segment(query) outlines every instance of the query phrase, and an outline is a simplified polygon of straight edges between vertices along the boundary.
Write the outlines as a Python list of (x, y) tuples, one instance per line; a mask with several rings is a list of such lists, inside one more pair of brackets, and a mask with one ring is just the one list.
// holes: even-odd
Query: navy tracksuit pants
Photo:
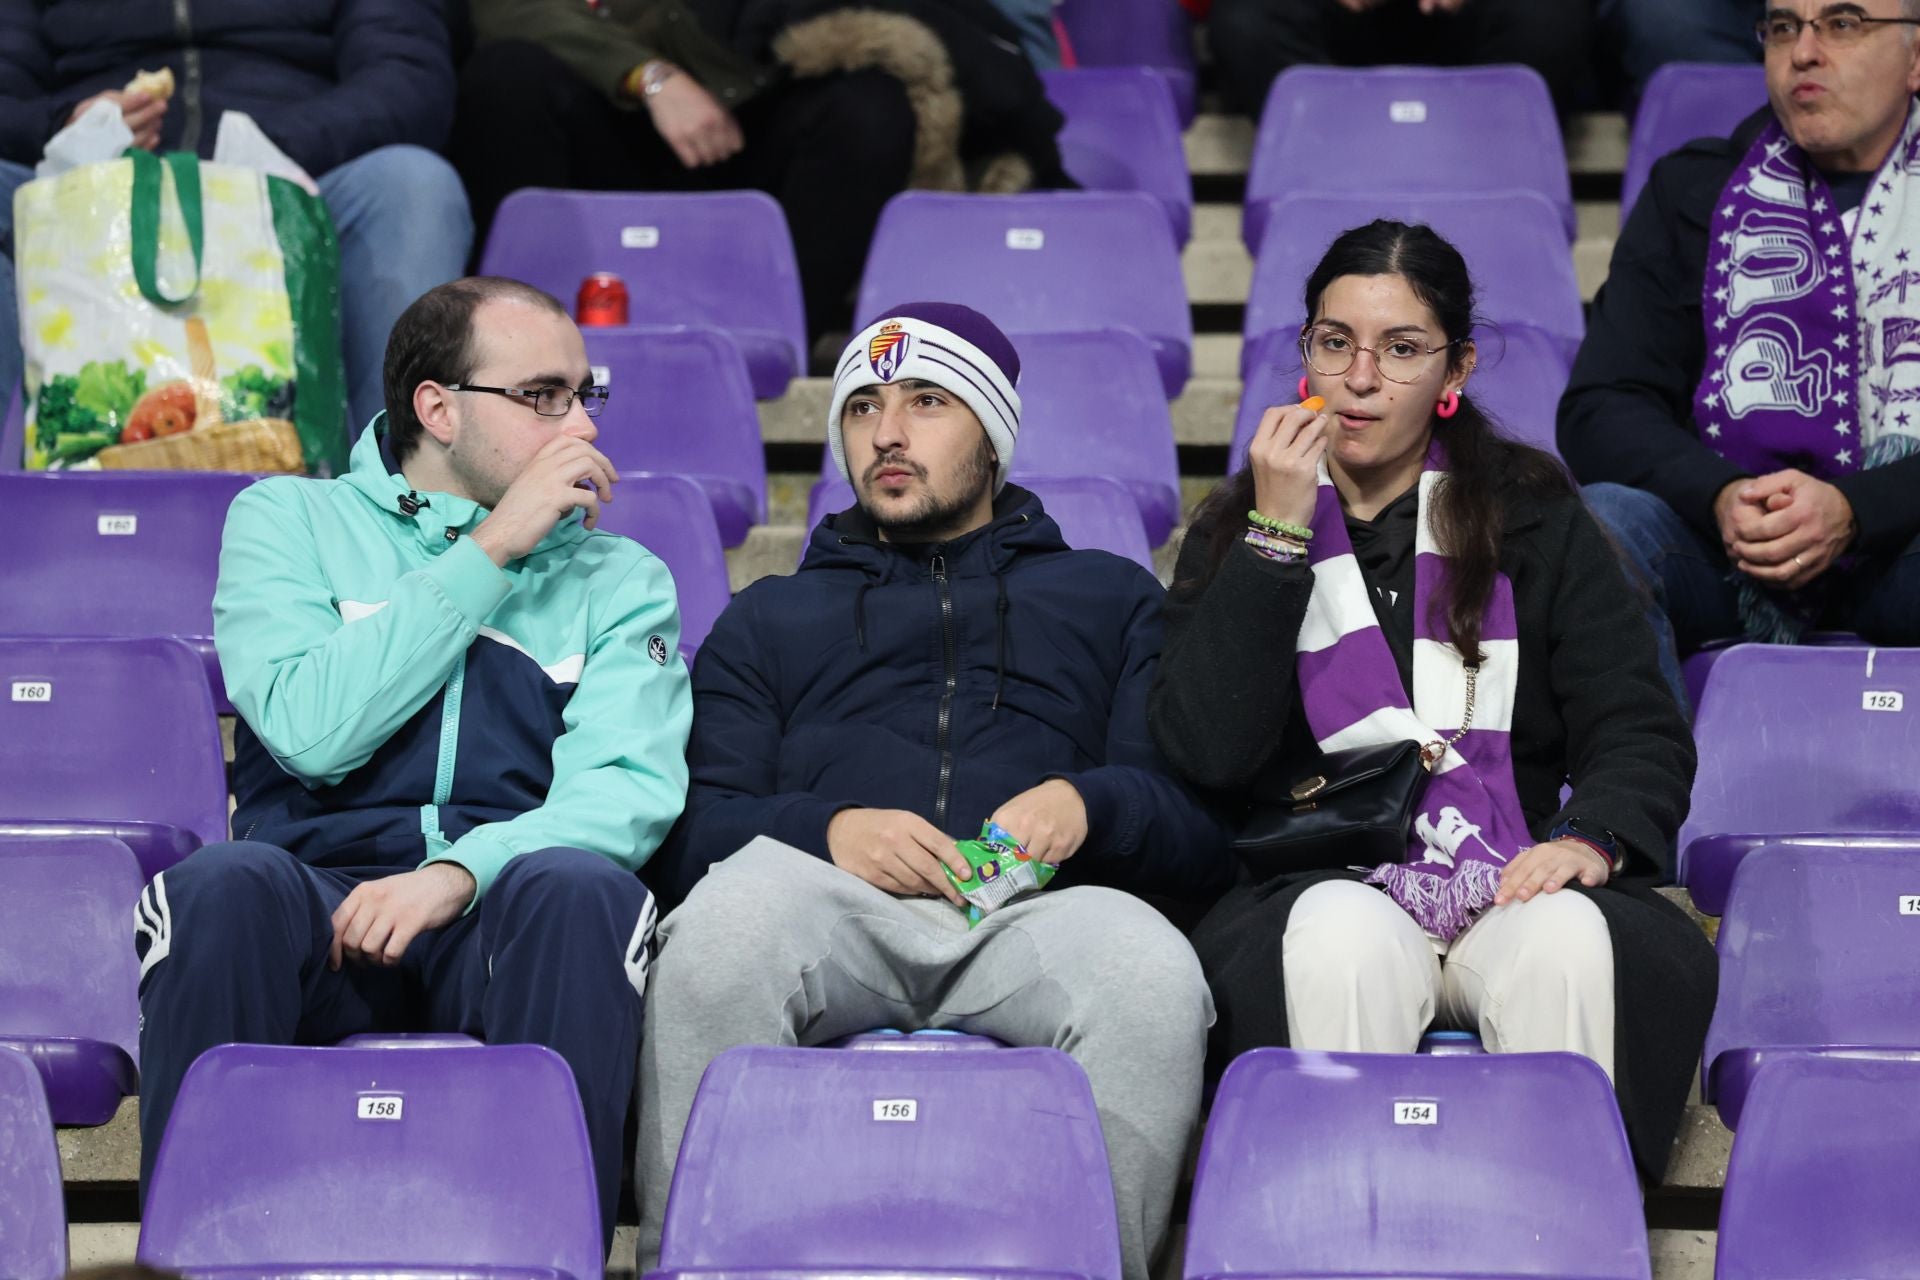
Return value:
[(636, 877), (596, 854), (565, 847), (524, 854), (508, 863), (474, 911), (414, 940), (395, 968), (346, 964), (337, 973), (328, 968), (332, 913), (358, 883), (409, 869), (389, 866), (348, 869), (311, 867), (278, 846), (233, 841), (204, 847), (150, 883), (136, 907), (136, 946), (141, 958), (141, 1184), (143, 1197), (182, 1076), (205, 1049), (228, 1042), (326, 1045), (360, 1032), (460, 1031), (492, 1043), (534, 1043), (556, 1050), (572, 1069), (582, 1101), (595, 1164), (605, 1242), (610, 1244), (625, 1153), (624, 1121), (632, 1093), (641, 1031), (645, 974), (655, 915), (652, 897)]

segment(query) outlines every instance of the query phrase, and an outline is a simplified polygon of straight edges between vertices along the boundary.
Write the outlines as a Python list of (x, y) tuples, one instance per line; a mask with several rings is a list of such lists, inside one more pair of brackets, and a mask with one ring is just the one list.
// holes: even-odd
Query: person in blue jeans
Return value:
[(1650, 595), (1650, 618), (1662, 640), (1663, 671), (1685, 705), (1679, 655), (1718, 639), (1797, 643), (1817, 629), (1844, 629), (1882, 646), (1920, 643), (1920, 289), (1920, 0), (1776, 0), (1758, 21), (1770, 103), (1723, 139), (1698, 139), (1659, 161), (1621, 234), (1558, 413), (1559, 451)]
[(1629, 112), (1635, 109), (1650, 77), (1662, 66), (1671, 62), (1753, 64), (1761, 59), (1761, 47), (1753, 36), (1753, 24), (1762, 7), (1751, 0), (1598, 0), (1595, 9), (1596, 26), (1614, 49), (1625, 77)]
[[(142, 148), (212, 154), (220, 117), (228, 109), (247, 113), (282, 151), (314, 177), (339, 233), (343, 352), (351, 430), (356, 432), (382, 409), (381, 368), (388, 332), (401, 311), (427, 289), (462, 275), (471, 248), (472, 226), (466, 196), (454, 169), (436, 153), (452, 125), (454, 82), (446, 25), (436, 0), (274, 0), (0, 0), (0, 397), (19, 384), (22, 366), (13, 265), (12, 195), (29, 179), (50, 138), (99, 98), (116, 102)], [(136, 72), (171, 69), (177, 89), (168, 100), (124, 91)]]

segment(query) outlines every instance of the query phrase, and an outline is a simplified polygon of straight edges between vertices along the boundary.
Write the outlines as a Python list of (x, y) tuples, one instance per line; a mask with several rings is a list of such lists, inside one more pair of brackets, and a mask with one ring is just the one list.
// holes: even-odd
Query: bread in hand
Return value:
[(167, 101), (175, 91), (175, 80), (171, 67), (163, 67), (157, 71), (141, 71), (125, 86), (124, 93), (143, 93), (158, 101)]

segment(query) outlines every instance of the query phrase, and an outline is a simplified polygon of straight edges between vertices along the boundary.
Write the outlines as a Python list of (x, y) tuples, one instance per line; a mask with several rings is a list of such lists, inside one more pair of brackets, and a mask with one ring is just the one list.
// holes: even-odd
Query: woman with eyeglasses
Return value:
[[(1242, 468), (1196, 510), (1178, 563), (1149, 719), (1160, 747), (1180, 773), (1244, 814), (1241, 879), (1193, 933), (1219, 1010), (1209, 1054), (1214, 1072), (1243, 1050), (1268, 1045), (1345, 1051), (1414, 1052), (1428, 1028), (1474, 1031), (1491, 1052), (1567, 1050), (1592, 1058), (1616, 1084), (1637, 1159), (1656, 1178), (1664, 1168), (1714, 1001), (1715, 954), (1699, 927), (1651, 887), (1667, 873), (1696, 763), (1687, 727), (1658, 670), (1652, 634), (1608, 544), (1554, 457), (1502, 438), (1465, 392), (1476, 367), (1472, 285), (1461, 254), (1429, 228), (1381, 220), (1341, 235), (1307, 281), (1300, 403), (1267, 410)], [(1401, 742), (1418, 746), (1388, 786), (1366, 773)], [(1369, 838), (1334, 817), (1380, 818), (1387, 833)], [(1391, 818), (1395, 797), (1416, 796), (1403, 827)]]

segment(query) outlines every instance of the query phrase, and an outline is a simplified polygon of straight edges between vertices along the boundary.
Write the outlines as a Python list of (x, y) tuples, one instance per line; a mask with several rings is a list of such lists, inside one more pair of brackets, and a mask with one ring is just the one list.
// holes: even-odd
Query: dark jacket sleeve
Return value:
[(19, 0), (0, 5), (0, 159), (33, 166), (42, 158), (46, 142), (56, 130), (55, 106), (49, 94), (53, 72), (50, 52), (40, 34), (40, 5)]
[(1080, 792), (1088, 812), (1088, 836), (1078, 856), (1065, 865), (1079, 876), (1133, 892), (1196, 899), (1213, 897), (1226, 888), (1233, 870), (1227, 851), (1230, 832), (1219, 816), (1176, 777), (1154, 744), (1148, 725), (1147, 705), (1162, 647), (1162, 589), (1143, 571), (1138, 572), (1140, 588), (1125, 625), (1119, 681), (1115, 689), (1108, 723), (1105, 763), (1099, 767), (1063, 776)]
[[(270, 104), (250, 99), (242, 106), (276, 145), (316, 178), (345, 162), (385, 145), (412, 144), (436, 150), (444, 144), (451, 126), (455, 86), (447, 28), (436, 0), (341, 0), (332, 30), (336, 84), (326, 91), (301, 100)], [(230, 103), (222, 101), (219, 83), (209, 83), (203, 98), (209, 131)]]
[(1870, 556), (1900, 552), (1920, 534), (1920, 502), (1914, 499), (1920, 491), (1920, 453), (1898, 461), (1842, 477), (1833, 482), (1850, 503), (1857, 527), (1853, 549)]
[(1719, 191), (1712, 181), (1720, 166), (1709, 147), (1728, 148), (1731, 143), (1697, 143), (1658, 162), (1616, 243), (1607, 279), (1591, 307), (1588, 329), (1559, 408), (1557, 437), (1560, 454), (1581, 484), (1612, 482), (1644, 490), (1660, 498), (1715, 547), (1720, 541), (1712, 505), (1721, 488), (1747, 474), (1703, 442), (1692, 417), (1692, 400), (1706, 362), (1701, 299), (1707, 226), (1695, 204), (1709, 186), (1708, 210)]
[(1207, 556), (1200, 538), (1190, 536), (1183, 548), (1166, 608), (1166, 644), (1148, 706), (1150, 726), (1161, 751), (1182, 776), (1209, 792), (1241, 792), (1274, 760), (1298, 705), (1293, 654), (1312, 588), (1312, 574), (1304, 565), (1273, 562), (1236, 542), (1216, 575), (1203, 591), (1182, 587), (1200, 576)]
[(1567, 818), (1585, 818), (1625, 840), (1630, 861), (1671, 874), (1675, 837), (1688, 809), (1697, 758), (1690, 730), (1659, 670), (1654, 639), (1639, 600), (1621, 570), (1616, 553), (1582, 503), (1568, 497), (1556, 517), (1565, 524), (1564, 551), (1557, 569), (1547, 624), (1552, 692), (1566, 730), (1566, 764), (1573, 791), (1562, 809), (1545, 825), (1549, 829)]
[(477, 41), (528, 40), (545, 48), (608, 100), (627, 109), (639, 105), (620, 91), (624, 80), (635, 67), (664, 55), (654, 43), (641, 37), (630, 24), (600, 14), (578, 0), (472, 0), (471, 11)]
[(686, 807), (666, 842), (646, 867), (642, 877), (669, 907), (684, 899), (710, 867), (762, 834), (823, 858), (827, 858), (826, 828), (833, 815), (850, 805), (813, 794), (775, 791), (785, 715), (776, 691), (771, 655), (762, 647), (759, 637), (780, 635), (778, 626), (769, 628), (757, 618), (756, 592), (743, 593), (724, 611), (700, 649), (692, 676), (694, 715), (688, 753), (690, 784)]

